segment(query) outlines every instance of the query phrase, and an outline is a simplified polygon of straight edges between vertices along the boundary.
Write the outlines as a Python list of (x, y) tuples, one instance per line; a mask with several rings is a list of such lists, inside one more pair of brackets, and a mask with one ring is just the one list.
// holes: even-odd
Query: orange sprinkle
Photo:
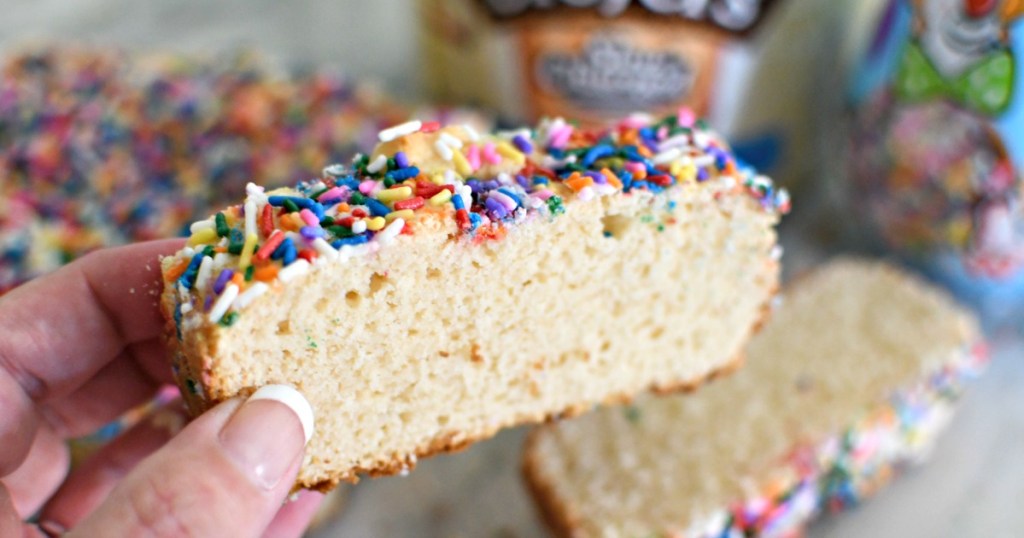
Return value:
[(653, 152), (644, 145), (637, 145), (637, 150), (639, 154), (643, 156), (649, 158), (654, 156)]
[(620, 179), (608, 168), (604, 168), (601, 170), (601, 174), (604, 175), (608, 182), (610, 184), (618, 189), (622, 189), (623, 186)]
[(336, 206), (337, 208), (336, 214), (341, 214), (346, 213), (350, 211), (350, 207), (348, 203), (346, 202), (342, 202)]
[(577, 172), (573, 172), (568, 179), (565, 180), (565, 183), (576, 192), (580, 191), (584, 188), (593, 185), (593, 179), (588, 176), (583, 176)]
[(241, 289), (245, 289), (245, 282), (244, 275), (240, 272), (235, 272), (231, 279), (230, 283), (233, 283)]
[(176, 281), (182, 276), (189, 265), (191, 260), (183, 260), (174, 266), (166, 273), (165, 278), (168, 281)]
[(728, 175), (736, 175), (737, 171), (736, 166), (734, 161), (728, 160), (722, 173)]
[(253, 279), (260, 281), (273, 281), (277, 276), (279, 269), (277, 265), (272, 263), (263, 265), (254, 270)]

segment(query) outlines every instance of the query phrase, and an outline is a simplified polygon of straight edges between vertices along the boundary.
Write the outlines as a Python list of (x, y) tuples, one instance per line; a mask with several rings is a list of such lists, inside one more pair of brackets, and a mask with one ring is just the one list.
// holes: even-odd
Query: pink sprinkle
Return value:
[(477, 145), (473, 144), (468, 146), (466, 154), (467, 160), (472, 170), (475, 171), (480, 168), (481, 164), (481, 160), (480, 149)]
[(364, 195), (369, 195), (373, 190), (376, 185), (376, 182), (372, 180), (363, 180), (359, 185), (359, 191)]
[(637, 174), (646, 171), (646, 169), (641, 163), (637, 162), (630, 161), (625, 163), (624, 167), (632, 173)]
[(535, 192), (530, 195), (545, 201), (554, 195), (553, 191), (548, 189), (544, 189)]
[(688, 128), (693, 127), (696, 121), (696, 117), (692, 109), (688, 107), (681, 107), (678, 112), (677, 117), (677, 121), (679, 126)]
[(347, 190), (345, 187), (335, 186), (326, 191), (318, 197), (318, 200), (323, 201), (338, 200), (344, 197)]
[(658, 140), (663, 140), (667, 137), (669, 132), (667, 126), (663, 126), (658, 129), (658, 130), (656, 134)]
[(483, 147), (483, 151), (482, 151), (484, 160), (491, 164), (498, 164), (501, 162), (501, 158), (496, 152), (495, 148), (495, 144), (491, 143), (486, 143)]
[(630, 129), (638, 129), (646, 126), (648, 124), (643, 117), (638, 115), (635, 115), (627, 117), (620, 122), (620, 127)]
[(554, 133), (552, 133), (550, 145), (551, 146), (562, 150), (568, 143), (569, 139), (572, 135), (573, 129), (571, 125), (565, 125)]
[(319, 221), (313, 212), (308, 209), (303, 208), (299, 213), (299, 214), (302, 219), (308, 226), (319, 227)]

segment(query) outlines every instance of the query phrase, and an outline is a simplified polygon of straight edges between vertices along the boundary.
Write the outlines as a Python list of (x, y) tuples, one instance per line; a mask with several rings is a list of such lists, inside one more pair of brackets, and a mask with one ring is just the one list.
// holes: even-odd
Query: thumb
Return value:
[(290, 491), (302, 460), (304, 446), (313, 432), (313, 413), (306, 399), (295, 389), (281, 385), (271, 385), (258, 390), (244, 403), (234, 400), (220, 404), (195, 420), (165, 446), (131, 472), (97, 510), (72, 531), (71, 535), (92, 536), (184, 536), (207, 537), (230, 535), (244, 537), (261, 535)]

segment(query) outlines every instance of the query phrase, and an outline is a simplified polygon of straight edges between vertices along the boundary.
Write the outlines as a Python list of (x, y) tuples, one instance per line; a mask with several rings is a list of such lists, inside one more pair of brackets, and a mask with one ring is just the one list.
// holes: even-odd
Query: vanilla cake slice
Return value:
[(605, 130), (581, 130), (561, 120), (545, 121), (535, 128), (481, 135), (466, 127), (409, 122), (380, 132), (381, 144), (369, 155), (357, 155), (350, 165), (328, 166), (321, 179), (267, 192), (251, 184), (246, 200), (192, 226), (187, 248), (163, 260), (165, 286), (162, 302), (176, 375), (192, 413), (270, 383), (292, 384), (304, 393), (315, 410), (316, 424), (296, 486), (326, 489), (345, 479), (407, 471), (420, 457), (465, 446), (504, 427), (582, 412), (599, 403), (627, 399), (642, 391), (683, 389), (738, 364), (743, 346), (764, 315), (777, 286), (779, 266), (774, 225), (789, 206), (787, 193), (736, 160), (723, 142), (686, 111), (664, 119), (635, 116)]
[(985, 350), (975, 319), (939, 291), (880, 262), (840, 259), (793, 284), (762, 331), (750, 341), (745, 369), (688, 397), (645, 398), (628, 408), (606, 408), (579, 418), (542, 427), (530, 435), (524, 457), (525, 475), (541, 511), (559, 535), (579, 537), (625, 537), (732, 538), (762, 536), (800, 536), (804, 524), (819, 511), (846, 507), (885, 483), (899, 466), (923, 456), (948, 417), (966, 379), (975, 375), (985, 361)]

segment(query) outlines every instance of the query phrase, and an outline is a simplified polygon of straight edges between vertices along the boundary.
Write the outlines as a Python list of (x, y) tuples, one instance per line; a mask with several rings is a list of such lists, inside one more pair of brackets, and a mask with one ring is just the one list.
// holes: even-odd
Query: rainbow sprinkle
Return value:
[[(415, 230), (417, 220), (436, 217), (473, 243), (499, 239), (521, 222), (537, 218), (553, 218), (564, 211), (566, 203), (585, 203), (598, 197), (646, 191), (657, 194), (682, 183), (716, 185), (715, 195), (746, 192), (766, 211), (785, 214), (790, 208), (788, 193), (737, 160), (703, 122), (683, 125), (691, 113), (687, 110), (660, 120), (635, 115), (606, 130), (580, 130), (560, 119), (544, 121), (534, 129), (481, 135), (471, 128), (412, 121), (379, 131), (380, 146), (372, 154), (357, 154), (350, 164), (325, 167), (321, 179), (302, 182), (293, 188), (267, 189), (249, 183), (245, 201), (191, 226), (188, 243), (165, 272), (165, 281), (177, 288), (180, 302), (206, 314), (209, 323), (232, 324), (240, 311), (277, 281), (287, 282), (305, 274), (319, 264), (341, 262), (376, 250)], [(220, 275), (213, 281), (207, 276), (197, 285), (205, 264), (207, 275)]]
[[(243, 196), (247, 181), (281, 186), (319, 173), (319, 166), (374, 147), (379, 129), (411, 113), (409, 107), (392, 102), (371, 87), (319, 69), (293, 74), (253, 54), (244, 53), (205, 59), (166, 55), (131, 55), (118, 50), (54, 47), (12, 55), (3, 62), (0, 99), (0, 293), (28, 279), (51, 270), (95, 248), (181, 234), (186, 224)], [(210, 233), (223, 233), (226, 222), (221, 218)], [(449, 111), (430, 111), (448, 118)]]
[(868, 412), (842, 433), (815, 445), (804, 445), (791, 452), (782, 464), (788, 471), (779, 482), (766, 485), (761, 493), (734, 504), (683, 534), (697, 538), (740, 538), (756, 536), (800, 536), (806, 522), (822, 511), (836, 512), (855, 506), (890, 480), (901, 466), (922, 458), (950, 414), (966, 383), (979, 375), (989, 361), (986, 344), (978, 343), (963, 350), (959, 359), (910, 389), (894, 393), (886, 403)]

